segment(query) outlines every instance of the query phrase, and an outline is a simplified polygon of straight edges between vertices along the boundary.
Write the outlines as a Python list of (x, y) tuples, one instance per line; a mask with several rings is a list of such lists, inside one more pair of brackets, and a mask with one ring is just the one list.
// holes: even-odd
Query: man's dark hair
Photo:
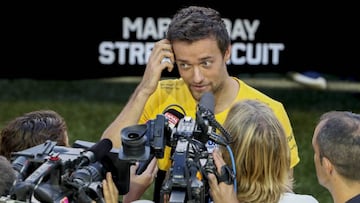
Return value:
[(348, 179), (355, 180), (360, 180), (360, 115), (351, 112), (341, 111), (333, 111), (323, 114), (320, 119), (320, 122), (324, 122), (322, 126), (319, 130), (316, 140), (319, 148), (320, 160), (325, 156), (334, 165), (339, 174)]
[(10, 160), (12, 151), (13, 152), (21, 151), (26, 149), (43, 143), (47, 140), (56, 141), (58, 145), (62, 146), (66, 146), (68, 141), (67, 134), (67, 126), (64, 120), (57, 112), (50, 110), (39, 110), (26, 113), (24, 115), (17, 117), (10, 121), (8, 123), (0, 132), (0, 154), (4, 156)]
[(170, 42), (177, 41), (186, 41), (190, 43), (203, 39), (207, 38), (212, 37), (216, 40), (219, 48), (223, 56), (231, 42), (230, 37), (223, 20), (221, 17), (219, 12), (211, 8), (202, 7), (196, 6), (191, 6), (186, 8), (181, 9), (174, 15), (170, 24), (169, 25), (167, 33), (167, 38)]

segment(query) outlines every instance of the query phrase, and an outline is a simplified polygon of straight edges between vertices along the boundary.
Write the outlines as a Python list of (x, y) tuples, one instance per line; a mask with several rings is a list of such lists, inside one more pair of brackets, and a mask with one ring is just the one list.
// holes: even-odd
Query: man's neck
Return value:
[(333, 184), (336, 186), (329, 192), (331, 192), (334, 202), (335, 203), (344, 203), (348, 201), (354, 197), (360, 194), (360, 182), (350, 182), (352, 183), (346, 182), (342, 182), (338, 184)]
[(237, 96), (239, 89), (239, 84), (236, 80), (231, 77), (228, 77), (224, 83), (224, 87), (219, 91), (216, 93), (215, 98), (215, 114), (223, 111), (227, 108), (233, 103)]

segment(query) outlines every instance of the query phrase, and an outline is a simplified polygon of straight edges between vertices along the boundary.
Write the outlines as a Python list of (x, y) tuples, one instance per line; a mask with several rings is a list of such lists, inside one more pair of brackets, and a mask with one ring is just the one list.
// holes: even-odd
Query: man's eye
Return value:
[(212, 62), (210, 61), (206, 61), (202, 62), (202, 64), (204, 67), (208, 67), (211, 66)]
[(187, 69), (191, 67), (187, 64), (179, 64), (179, 67), (183, 69)]

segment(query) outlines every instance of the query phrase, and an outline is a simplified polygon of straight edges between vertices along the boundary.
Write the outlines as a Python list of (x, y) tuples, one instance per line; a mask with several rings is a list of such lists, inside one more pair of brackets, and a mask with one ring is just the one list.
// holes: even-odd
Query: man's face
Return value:
[(175, 55), (176, 61), (180, 75), (189, 88), (194, 98), (199, 101), (203, 93), (206, 92), (211, 91), (214, 95), (223, 88), (224, 82), (227, 78), (228, 74), (226, 66), (226, 62), (230, 56), (230, 46), (224, 57), (223, 57), (219, 49), (215, 40), (211, 38), (207, 38), (190, 43), (182, 41), (176, 41), (172, 43), (172, 47)]

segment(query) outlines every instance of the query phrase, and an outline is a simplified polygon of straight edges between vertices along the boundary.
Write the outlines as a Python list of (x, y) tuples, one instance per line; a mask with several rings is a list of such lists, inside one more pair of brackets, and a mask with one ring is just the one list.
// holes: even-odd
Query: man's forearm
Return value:
[(140, 86), (138, 86), (138, 87), (132, 95), (129, 100), (120, 113), (116, 118), (107, 128), (103, 133), (101, 138), (109, 138), (113, 143), (113, 147), (116, 148), (120, 148), (121, 146), (121, 136), (120, 134), (122, 129), (125, 127), (137, 124), (143, 111), (145, 105), (147, 100), (150, 95), (146, 94), (142, 92)]

